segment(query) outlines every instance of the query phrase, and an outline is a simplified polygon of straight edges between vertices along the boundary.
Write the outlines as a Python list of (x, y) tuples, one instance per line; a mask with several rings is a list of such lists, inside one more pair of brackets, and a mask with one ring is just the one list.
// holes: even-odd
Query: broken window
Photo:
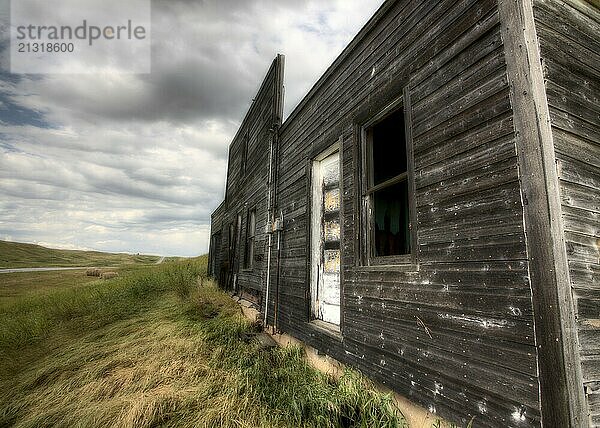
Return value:
[(246, 247), (244, 263), (244, 269), (250, 269), (253, 267), (255, 239), (256, 219), (256, 209), (252, 209), (248, 211), (246, 234)]
[(341, 234), (340, 157), (337, 144), (313, 159), (312, 174), (311, 237), (311, 314), (313, 319), (320, 320), (339, 328), (340, 322), (341, 289), (340, 282)]
[(369, 256), (375, 258), (379, 257), (400, 256), (408, 255), (412, 253), (411, 232), (411, 220), (410, 207), (411, 192), (409, 184), (409, 161), (404, 114), (404, 109), (400, 108), (366, 129), (366, 158), (367, 173), (365, 191), (365, 197), (368, 203), (367, 217), (369, 249)]

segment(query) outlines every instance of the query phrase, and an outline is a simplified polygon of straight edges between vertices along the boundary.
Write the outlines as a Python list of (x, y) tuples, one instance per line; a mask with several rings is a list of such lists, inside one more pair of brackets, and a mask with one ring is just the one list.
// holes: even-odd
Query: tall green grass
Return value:
[(145, 308), (153, 299), (170, 290), (175, 290), (183, 296), (187, 295), (201, 273), (203, 268), (203, 262), (198, 260), (160, 265), (132, 272), (127, 276), (106, 281), (98, 281), (85, 287), (60, 290), (45, 296), (27, 296), (2, 305), (0, 339), (0, 349), (13, 349), (35, 342), (52, 334), (55, 328), (69, 323), (71, 328), (82, 330), (99, 327), (129, 316)]
[(200, 288), (197, 278), (205, 272), (206, 258), (193, 261), (161, 265), (114, 280), (89, 284), (77, 290), (65, 290), (43, 297), (22, 299), (1, 313), (0, 364), (0, 426), (111, 426), (134, 427), (173, 426), (192, 427), (404, 427), (404, 420), (389, 396), (375, 392), (370, 384), (356, 372), (348, 371), (338, 380), (316, 371), (306, 363), (301, 349), (296, 347), (264, 349), (247, 339), (248, 333), (256, 331), (256, 326), (243, 317), (239, 308), (230, 298), (207, 281)]

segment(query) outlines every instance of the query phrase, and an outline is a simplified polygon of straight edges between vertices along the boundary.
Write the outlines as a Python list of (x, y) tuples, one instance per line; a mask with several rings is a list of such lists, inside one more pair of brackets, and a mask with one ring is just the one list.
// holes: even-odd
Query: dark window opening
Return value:
[(411, 254), (410, 201), (407, 148), (405, 128), (404, 109), (399, 109), (371, 127), (366, 130), (368, 162), (368, 178), (367, 193), (370, 208), (369, 221), (371, 232), (371, 255), (375, 257), (396, 256)]
[(253, 209), (248, 212), (246, 234), (246, 248), (244, 262), (244, 269), (250, 269), (253, 267), (254, 253), (255, 233), (256, 225), (256, 211)]

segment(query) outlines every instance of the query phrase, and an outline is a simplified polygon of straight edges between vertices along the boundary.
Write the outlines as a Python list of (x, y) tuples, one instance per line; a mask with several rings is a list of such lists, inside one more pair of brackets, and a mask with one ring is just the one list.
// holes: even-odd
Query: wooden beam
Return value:
[(515, 137), (518, 155), (530, 276), (533, 298), (541, 402), (542, 424), (548, 427), (587, 427), (581, 371), (577, 350), (577, 339), (570, 282), (564, 238), (556, 162), (542, 66), (534, 20), (532, 0), (500, 0), (498, 6), (514, 115)]

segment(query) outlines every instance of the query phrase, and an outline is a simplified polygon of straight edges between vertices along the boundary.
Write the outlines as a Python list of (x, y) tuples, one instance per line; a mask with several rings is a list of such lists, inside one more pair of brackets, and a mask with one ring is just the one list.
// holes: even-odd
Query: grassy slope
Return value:
[(206, 256), (193, 262), (171, 263), (127, 273), (118, 279), (56, 290), (44, 296), (15, 297), (0, 310), (0, 426), (11, 425), (25, 427), (48, 426), (114, 426), (133, 427), (156, 426), (252, 427), (403, 426), (403, 421), (389, 399), (370, 390), (364, 380), (351, 371), (338, 382), (315, 371), (305, 363), (298, 348), (261, 350), (253, 343), (245, 343), (242, 336), (254, 328), (240, 313), (239, 309), (228, 296), (218, 291), (205, 280), (203, 288), (197, 287), (196, 275), (205, 271)]
[(154, 263), (159, 260), (159, 256), (135, 255), (120, 253), (106, 253), (94, 251), (63, 250), (51, 249), (37, 245), (4, 241), (0, 241), (0, 268), (43, 267), (98, 266), (111, 266), (127, 264), (149, 264)]
[(15, 298), (27, 295), (45, 295), (53, 293), (59, 287), (64, 289), (79, 287), (84, 284), (99, 280), (99, 277), (90, 277), (85, 275), (85, 271), (77, 270), (71, 270), (67, 271), (30, 272), (24, 273), (6, 273), (0, 274), (0, 305)]
[[(84, 270), (68, 270), (66, 271), (21, 272), (15, 273), (4, 273), (0, 274), (0, 305), (8, 304), (16, 298), (25, 297), (38, 297), (54, 293), (58, 289), (64, 290), (74, 288), (79, 288), (86, 284), (92, 286), (97, 281), (103, 282), (97, 277), (91, 277), (86, 275)], [(115, 268), (111, 267), (102, 269), (104, 271), (116, 271), (121, 275), (128, 275), (149, 268), (148, 265), (135, 264), (137, 265), (125, 265)]]

